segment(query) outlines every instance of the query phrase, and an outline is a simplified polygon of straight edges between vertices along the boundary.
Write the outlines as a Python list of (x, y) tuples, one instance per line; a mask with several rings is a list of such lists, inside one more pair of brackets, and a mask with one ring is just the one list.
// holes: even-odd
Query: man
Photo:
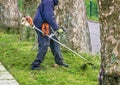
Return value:
[[(63, 62), (63, 60), (59, 45), (59, 44), (54, 41), (50, 39), (46, 36), (43, 36), (43, 34), (36, 30), (38, 37), (38, 45), (39, 51), (36, 57), (36, 58), (32, 64), (32, 65), (31, 69), (33, 70), (40, 69), (40, 66), (39, 66), (42, 62), (43, 61), (48, 48), (49, 45), (50, 47), (52, 52), (55, 58), (55, 63), (62, 66), (66, 67), (70, 67), (68, 65)], [(35, 17), (34, 16), (34, 21), (33, 21), (35, 26), (40, 29), (42, 30), (42, 25), (43, 23), (47, 23), (51, 26), (53, 30), (58, 32), (59, 33), (63, 32), (63, 28), (62, 30), (58, 25), (55, 20), (54, 11), (54, 7), (58, 4), (58, 0), (42, 0), (40, 5), (38, 6)], [(53, 38), (57, 40), (56, 36), (53, 36)], [(51, 28), (50, 31), (51, 33)]]

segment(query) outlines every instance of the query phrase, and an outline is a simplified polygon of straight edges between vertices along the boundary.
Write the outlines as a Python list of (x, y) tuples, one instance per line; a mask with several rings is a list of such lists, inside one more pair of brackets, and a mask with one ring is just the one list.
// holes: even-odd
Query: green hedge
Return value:
[(90, 0), (85, 0), (86, 10), (88, 19), (94, 20), (98, 20), (98, 1), (96, 0), (92, 0), (92, 11), (91, 12), (92, 16), (90, 16)]

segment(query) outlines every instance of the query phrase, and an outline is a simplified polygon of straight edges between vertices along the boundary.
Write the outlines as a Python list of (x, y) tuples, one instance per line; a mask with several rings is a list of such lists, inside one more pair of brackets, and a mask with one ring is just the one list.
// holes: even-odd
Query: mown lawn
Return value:
[(70, 52), (66, 50), (62, 51), (63, 53), (64, 59), (70, 66), (69, 68), (59, 67), (58, 68), (52, 67), (53, 62), (54, 64), (54, 60), (53, 56), (49, 50), (46, 56), (44, 61), (41, 66), (46, 69), (38, 71), (31, 71), (30, 68), (32, 62), (35, 58), (36, 56), (37, 50), (34, 50), (30, 51), (34, 43), (33, 41), (21, 41), (19, 40), (19, 36), (14, 33), (10, 33), (8, 34), (2, 31), (0, 31), (0, 60), (11, 73), (13, 74), (16, 79), (20, 84), (21, 85), (98, 85), (98, 81), (97, 79), (99, 70), (99, 66), (100, 62), (99, 56), (94, 56), (87, 54), (81, 54), (96, 65), (95, 69), (90, 66), (83, 70), (81, 67), (85, 62), (79, 58), (80, 57), (74, 55)]

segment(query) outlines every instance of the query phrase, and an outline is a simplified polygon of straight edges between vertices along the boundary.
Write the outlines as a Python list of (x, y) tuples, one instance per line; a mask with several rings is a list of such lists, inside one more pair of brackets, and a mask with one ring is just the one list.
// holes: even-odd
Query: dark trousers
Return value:
[[(51, 39), (50, 40), (47, 36), (43, 36), (40, 32), (36, 30), (38, 37), (38, 46), (39, 50), (37, 55), (36, 58), (32, 64), (32, 65), (37, 67), (38, 66), (43, 62), (45, 56), (49, 46), (50, 46), (50, 47), (55, 59), (55, 63), (59, 64), (64, 62), (63, 61), (63, 60), (60, 48), (60, 45)], [(53, 36), (54, 39), (59, 40), (55, 37), (57, 36)]]

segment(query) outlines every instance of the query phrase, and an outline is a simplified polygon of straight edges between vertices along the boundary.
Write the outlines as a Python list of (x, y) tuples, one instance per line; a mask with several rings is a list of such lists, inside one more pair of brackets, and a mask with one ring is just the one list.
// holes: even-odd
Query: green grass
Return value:
[(97, 77), (98, 75), (99, 70), (99, 66), (100, 60), (98, 55), (94, 56), (87, 54), (81, 54), (85, 57), (92, 62), (96, 64), (96, 68), (92, 69), (89, 65), (86, 70), (82, 70), (81, 67), (83, 65), (84, 61), (79, 58), (80, 57), (74, 55), (70, 52), (65, 50), (63, 51), (62, 51), (64, 58), (65, 62), (66, 62), (71, 66), (68, 68), (60, 67), (56, 68), (52, 67), (52, 65), (54, 62), (54, 58), (49, 49), (49, 51), (48, 51), (44, 61), (41, 66), (45, 68), (44, 70), (36, 71), (31, 71), (30, 68), (31, 64), (35, 58), (36, 56), (37, 50), (28, 51), (31, 49), (31, 48), (34, 42), (32, 41), (23, 41), (21, 42), (18, 35), (11, 33), (8, 34), (2, 31), (0, 31), (0, 60), (5, 66), (21, 85), (98, 85)]

